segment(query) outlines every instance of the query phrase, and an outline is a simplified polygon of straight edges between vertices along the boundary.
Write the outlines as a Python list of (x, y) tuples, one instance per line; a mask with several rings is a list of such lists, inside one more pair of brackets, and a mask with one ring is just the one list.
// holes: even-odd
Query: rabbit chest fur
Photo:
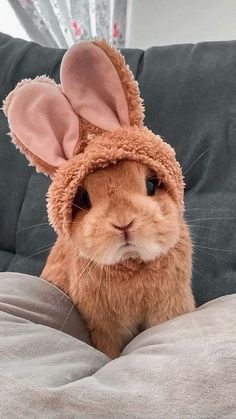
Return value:
[(92, 262), (77, 256), (72, 245), (58, 239), (50, 254), (46, 265), (42, 273), (42, 277), (47, 279), (65, 292), (72, 300), (84, 318), (89, 328), (92, 344), (111, 358), (117, 357), (128, 342), (141, 331), (177, 316), (194, 310), (194, 302), (190, 285), (191, 271), (191, 242), (187, 228), (184, 221), (181, 226), (180, 239), (173, 249), (166, 255), (161, 257), (157, 260), (147, 263), (134, 260), (129, 260), (114, 266), (100, 266)]

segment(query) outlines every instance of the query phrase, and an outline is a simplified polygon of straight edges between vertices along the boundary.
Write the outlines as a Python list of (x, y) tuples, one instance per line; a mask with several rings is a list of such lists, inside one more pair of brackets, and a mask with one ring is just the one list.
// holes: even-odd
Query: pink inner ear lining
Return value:
[(128, 107), (126, 97), (120, 80), (117, 71), (109, 58), (101, 48), (90, 42), (82, 42), (74, 46), (67, 52), (63, 58), (61, 68), (61, 78), (63, 91), (70, 101), (75, 112), (94, 125), (100, 128), (108, 131), (112, 131), (121, 127), (126, 127), (130, 125), (129, 120)]
[(52, 166), (47, 163), (43, 161), (37, 156), (36, 156), (27, 149), (12, 132), (11, 134), (12, 142), (14, 143), (17, 149), (21, 151), (21, 153), (25, 155), (30, 163), (31, 166), (35, 166), (36, 168), (36, 172), (40, 173), (44, 173), (47, 176), (53, 177), (57, 169), (57, 167)]
[(73, 156), (74, 149), (79, 137), (79, 122), (68, 101), (57, 86), (50, 84), (36, 82), (32, 82), (21, 87), (13, 96), (8, 109), (8, 117), (9, 123), (12, 133), (16, 136), (26, 149), (50, 166), (58, 167), (68, 159)]

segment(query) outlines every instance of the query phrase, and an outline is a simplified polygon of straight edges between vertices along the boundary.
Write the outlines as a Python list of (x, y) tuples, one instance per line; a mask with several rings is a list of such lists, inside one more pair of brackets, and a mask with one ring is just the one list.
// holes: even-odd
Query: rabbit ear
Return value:
[[(128, 104), (126, 94), (117, 70), (112, 60), (101, 46), (112, 53), (118, 61), (117, 62), (123, 71), (128, 71), (120, 54), (103, 42), (82, 42), (73, 46), (64, 56), (61, 67), (61, 79), (63, 92), (68, 98), (77, 114), (97, 127), (108, 131), (112, 131), (121, 127), (126, 127), (130, 126), (130, 118)], [(131, 75), (129, 73), (129, 81), (134, 82)]]
[(13, 141), (17, 146), (33, 165), (35, 165), (37, 170), (51, 175), (54, 171), (68, 159), (73, 156), (74, 149), (79, 137), (79, 122), (68, 101), (59, 88), (54, 82), (45, 77), (41, 77), (34, 80), (25, 80), (18, 85), (14, 91), (9, 94), (4, 103), (3, 109), (8, 119), (9, 124)]

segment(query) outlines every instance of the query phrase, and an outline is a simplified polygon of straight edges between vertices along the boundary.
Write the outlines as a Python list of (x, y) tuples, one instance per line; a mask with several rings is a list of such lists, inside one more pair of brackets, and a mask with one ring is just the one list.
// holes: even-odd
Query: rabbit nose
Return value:
[(129, 228), (133, 225), (134, 221), (133, 219), (131, 222), (125, 225), (121, 225), (121, 226), (114, 224), (111, 225), (116, 229), (120, 231), (123, 231), (124, 233), (124, 237), (126, 242), (128, 242), (129, 238), (129, 231), (128, 233)]
[(134, 221), (133, 219), (131, 222), (125, 225), (121, 225), (121, 226), (114, 224), (112, 224), (113, 227), (118, 230), (122, 231), (126, 231), (133, 225)]

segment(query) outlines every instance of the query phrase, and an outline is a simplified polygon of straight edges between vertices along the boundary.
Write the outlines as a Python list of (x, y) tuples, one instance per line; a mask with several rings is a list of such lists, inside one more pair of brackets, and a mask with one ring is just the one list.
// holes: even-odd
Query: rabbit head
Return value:
[(177, 207), (161, 179), (157, 177), (156, 173), (143, 163), (135, 161), (123, 160), (114, 165), (110, 165), (103, 169), (98, 169), (86, 177), (82, 185), (78, 187), (73, 203), (73, 213), (71, 227), (71, 239), (75, 253), (101, 265), (114, 265), (129, 259), (135, 259), (140, 261), (147, 262), (167, 253), (179, 240), (181, 223)]

